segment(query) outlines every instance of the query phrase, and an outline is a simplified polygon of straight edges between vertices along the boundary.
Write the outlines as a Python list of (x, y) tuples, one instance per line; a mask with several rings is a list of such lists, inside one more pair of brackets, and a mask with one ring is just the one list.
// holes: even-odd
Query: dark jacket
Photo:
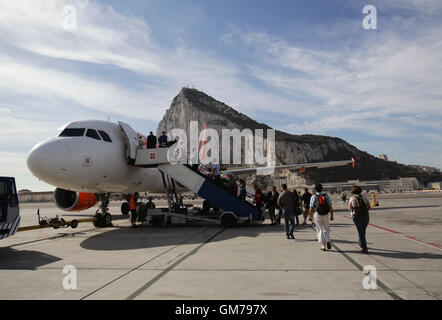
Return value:
[(272, 191), (269, 191), (267, 194), (266, 200), (267, 202), (267, 207), (277, 207), (277, 202), (279, 197), (279, 193), (276, 191), (274, 195), (273, 195)]
[(302, 200), (304, 204), (304, 208), (308, 209), (310, 206), (310, 202), (312, 195), (312, 194), (307, 191), (308, 192), (304, 192), (304, 193), (301, 198), (302, 198)]
[(149, 135), (147, 138), (147, 148), (150, 149), (156, 148), (157, 140), (156, 136), (154, 135)]
[(279, 195), (278, 202), (277, 202), (279, 206), (280, 207), (284, 210), (288, 212), (290, 215), (294, 215), (295, 204), (295, 200), (292, 192), (288, 191), (286, 191)]
[(163, 148), (167, 147), (167, 139), (168, 141), (167, 135), (162, 135), (158, 138), (158, 142), (161, 148)]

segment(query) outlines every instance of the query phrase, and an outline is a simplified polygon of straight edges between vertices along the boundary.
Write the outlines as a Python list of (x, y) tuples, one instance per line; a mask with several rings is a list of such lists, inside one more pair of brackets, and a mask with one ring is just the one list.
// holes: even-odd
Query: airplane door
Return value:
[(126, 157), (132, 160), (136, 160), (136, 153), (139, 145), (137, 133), (127, 124), (123, 122), (118, 121), (118, 123), (125, 137), (127, 145), (127, 150)]

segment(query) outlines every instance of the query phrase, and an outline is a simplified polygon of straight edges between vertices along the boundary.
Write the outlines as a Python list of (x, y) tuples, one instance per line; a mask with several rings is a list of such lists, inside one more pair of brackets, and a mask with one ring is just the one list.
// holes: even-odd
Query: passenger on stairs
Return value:
[(238, 191), (238, 196), (241, 200), (246, 201), (246, 196), (247, 194), (245, 181), (242, 179), (239, 180)]
[(156, 148), (157, 140), (156, 136), (154, 135), (152, 131), (150, 131), (149, 135), (147, 137), (147, 147), (148, 149), (152, 149)]
[(165, 131), (163, 131), (161, 136), (158, 139), (159, 147), (162, 148), (166, 148), (167, 146), (167, 142), (168, 138)]
[(237, 186), (236, 179), (230, 172), (228, 175), (227, 173), (228, 181), (228, 192), (232, 195), (236, 197), (237, 193)]

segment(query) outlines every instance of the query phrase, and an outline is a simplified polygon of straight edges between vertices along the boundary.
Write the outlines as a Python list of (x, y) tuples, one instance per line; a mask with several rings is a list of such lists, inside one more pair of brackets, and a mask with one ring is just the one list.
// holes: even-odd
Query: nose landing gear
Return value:
[(111, 227), (113, 226), (112, 221), (112, 217), (110, 213), (109, 215), (108, 208), (108, 207), (110, 195), (109, 193), (107, 194), (100, 194), (96, 195), (100, 202), (100, 207), (97, 211), (95, 215), (96, 220), (93, 223), (95, 227)]

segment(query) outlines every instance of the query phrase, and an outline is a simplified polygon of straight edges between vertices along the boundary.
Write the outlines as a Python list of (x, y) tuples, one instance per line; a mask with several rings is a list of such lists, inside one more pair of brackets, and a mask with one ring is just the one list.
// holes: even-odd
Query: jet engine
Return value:
[(94, 206), (98, 202), (95, 196), (95, 194), (91, 193), (83, 193), (72, 191), (67, 190), (59, 188), (55, 188), (54, 195), (55, 202), (58, 208), (65, 211), (80, 211), (88, 209)]

